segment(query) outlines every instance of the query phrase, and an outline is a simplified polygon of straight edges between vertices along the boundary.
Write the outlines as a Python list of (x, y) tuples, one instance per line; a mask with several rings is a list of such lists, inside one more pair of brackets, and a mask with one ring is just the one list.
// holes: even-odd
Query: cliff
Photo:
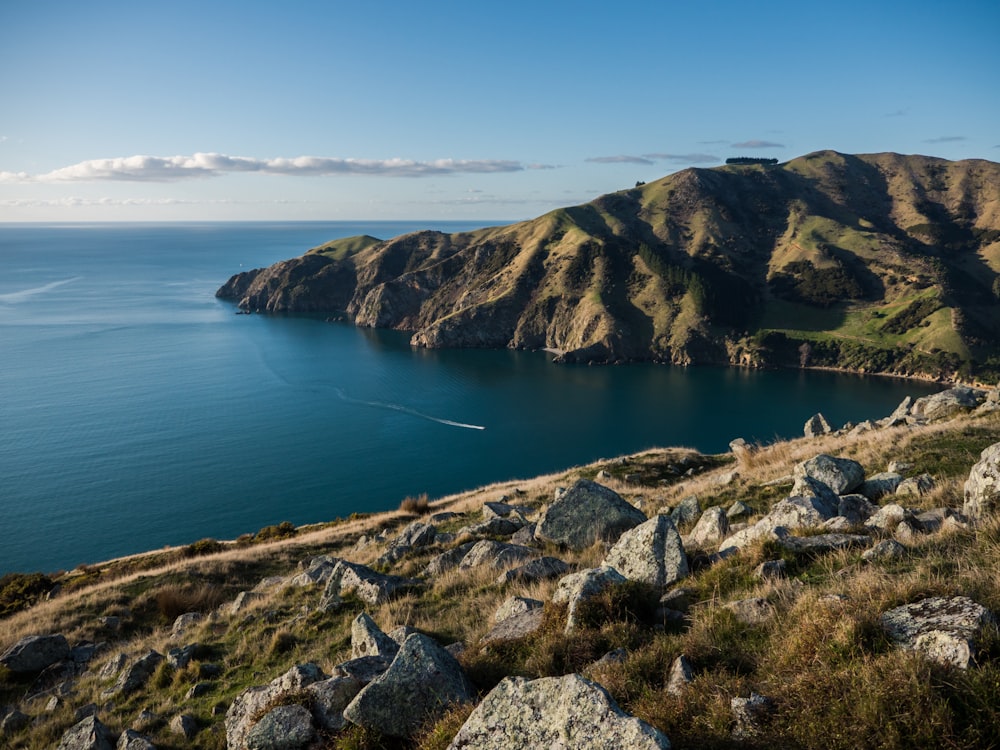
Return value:
[(565, 361), (608, 362), (643, 359), (683, 364), (709, 362), (751, 366), (800, 364), (933, 377), (995, 377), (1000, 332), (1000, 164), (981, 160), (957, 161), (893, 154), (851, 155), (824, 150), (778, 165), (730, 165), (713, 169), (690, 169), (525, 222), (460, 234), (421, 232), (386, 240), (364, 237), (334, 241), (296, 258), (234, 276), (217, 293), (248, 311), (342, 314), (359, 325), (411, 331), (413, 345), (431, 347), (501, 347), (560, 350)]

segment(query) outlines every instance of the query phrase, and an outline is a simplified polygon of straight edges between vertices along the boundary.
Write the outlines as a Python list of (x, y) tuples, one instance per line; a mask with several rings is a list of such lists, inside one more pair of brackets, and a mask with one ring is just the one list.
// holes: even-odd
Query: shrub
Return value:
[(5, 617), (29, 607), (50, 592), (55, 587), (50, 578), (40, 573), (23, 574), (19, 573), (10, 573), (0, 578), (0, 618)]
[(268, 541), (287, 538), (297, 535), (297, 528), (290, 522), (284, 521), (277, 525), (271, 525), (261, 528), (254, 537), (254, 542)]
[(399, 509), (404, 512), (424, 515), (430, 512), (430, 508), (427, 494), (424, 493), (415, 498), (408, 496), (400, 503)]
[(205, 538), (186, 546), (182, 550), (183, 557), (190, 558), (212, 554), (221, 551), (224, 547), (221, 543), (214, 539), (210, 538)]
[(155, 599), (158, 610), (163, 617), (171, 622), (182, 614), (193, 612), (207, 612), (219, 606), (224, 601), (224, 593), (220, 587), (208, 584), (198, 586), (186, 585), (170, 585), (162, 588), (156, 592)]

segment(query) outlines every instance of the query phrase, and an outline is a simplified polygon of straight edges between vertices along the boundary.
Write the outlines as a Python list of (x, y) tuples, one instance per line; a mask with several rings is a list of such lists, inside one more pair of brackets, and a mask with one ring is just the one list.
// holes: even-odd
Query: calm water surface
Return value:
[(235, 315), (233, 305), (215, 300), (214, 291), (234, 272), (272, 263), (334, 238), (365, 233), (384, 238), (423, 227), (459, 232), (482, 223), (414, 222), (340, 223), (0, 226), (0, 514), (0, 571), (53, 570), (207, 537), (228, 538), (285, 520), (298, 524), (396, 507), (404, 496), (426, 492), (435, 497), (503, 479), (524, 477), (655, 446), (684, 445), (708, 452), (722, 452), (734, 436), (765, 441), (799, 434), (804, 421), (819, 409), (834, 423), (884, 416), (903, 398), (932, 390), (916, 383), (830, 374), (638, 365), (600, 368), (557, 366), (543, 353), (411, 350), (406, 334), (366, 330), (306, 317)]

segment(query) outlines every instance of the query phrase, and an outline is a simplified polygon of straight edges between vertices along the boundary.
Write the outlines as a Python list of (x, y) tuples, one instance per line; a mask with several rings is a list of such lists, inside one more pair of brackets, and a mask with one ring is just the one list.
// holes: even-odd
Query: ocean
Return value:
[(555, 365), (545, 352), (423, 350), (410, 348), (408, 333), (362, 329), (312, 316), (236, 315), (234, 305), (214, 299), (214, 293), (232, 274), (288, 258), (333, 238), (363, 234), (384, 238), (423, 228), (462, 232), (484, 223), (412, 222), (0, 225), (0, 573), (56, 570), (209, 537), (226, 540), (286, 520), (298, 525), (397, 507), (404, 497), (427, 493), (431, 499), (495, 481), (527, 477), (651, 447), (676, 445), (721, 453), (735, 436), (764, 442), (800, 434), (806, 418), (821, 410), (833, 424), (888, 415), (903, 397), (936, 390), (927, 384), (822, 372), (756, 371), (707, 367), (680, 368), (647, 364), (601, 367)]

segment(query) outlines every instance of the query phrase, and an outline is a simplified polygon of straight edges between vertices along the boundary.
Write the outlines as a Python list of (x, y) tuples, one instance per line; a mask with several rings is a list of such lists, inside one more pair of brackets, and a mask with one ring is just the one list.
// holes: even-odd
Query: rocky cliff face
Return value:
[(370, 237), (335, 241), (295, 259), (234, 276), (217, 294), (250, 311), (342, 312), (359, 325), (412, 331), (414, 345), (430, 347), (503, 347), (559, 350), (565, 360), (605, 362), (638, 359), (678, 363), (721, 362), (750, 365), (798, 360), (800, 343), (811, 342), (813, 363), (900, 372), (921, 366), (952, 368), (989, 354), (1000, 338), (997, 298), (1000, 282), (1000, 165), (984, 161), (951, 162), (926, 157), (885, 154), (855, 156), (819, 151), (777, 166), (754, 165), (685, 170), (644, 186), (604, 196), (586, 205), (557, 210), (532, 221), (452, 235), (424, 231), (380, 242)]

